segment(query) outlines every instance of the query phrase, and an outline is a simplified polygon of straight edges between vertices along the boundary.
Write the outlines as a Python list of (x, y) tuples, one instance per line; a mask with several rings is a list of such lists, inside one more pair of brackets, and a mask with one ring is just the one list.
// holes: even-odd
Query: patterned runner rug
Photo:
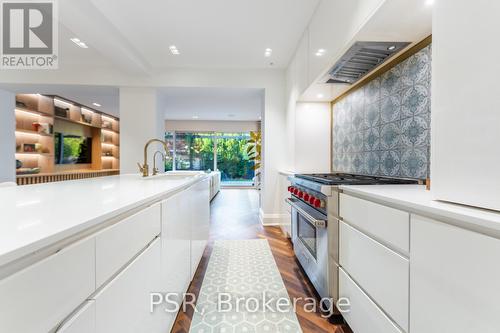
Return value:
[(216, 241), (213, 249), (202, 285), (191, 325), (190, 332), (202, 333), (277, 332), (302, 332), (291, 302), (267, 241), (268, 240), (240, 240)]

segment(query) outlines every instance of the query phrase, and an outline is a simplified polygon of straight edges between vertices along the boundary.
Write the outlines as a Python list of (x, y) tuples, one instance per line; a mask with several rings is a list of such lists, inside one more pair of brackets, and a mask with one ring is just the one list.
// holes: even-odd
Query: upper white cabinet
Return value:
[(498, 39), (500, 2), (484, 0), (474, 1), (439, 0), (434, 2), (433, 24), (432, 103), (431, 178), (433, 196), (437, 199), (497, 210), (500, 210), (500, 175), (499, 171), (500, 159), (500, 133), (499, 129), (500, 119), (500, 85), (497, 80), (500, 73), (500, 62), (496, 61), (494, 56), (500, 52), (500, 45), (494, 41)]
[[(348, 44), (370, 16), (384, 0), (321, 0), (309, 26), (308, 65), (308, 82), (307, 87), (311, 84), (340, 57), (349, 45)], [(321, 49), (325, 50), (324, 54), (320, 56), (316, 56), (317, 51)]]
[(418, 216), (412, 214), (411, 223), (410, 302), (410, 332), (440, 333), (445, 332), (473, 332), (494, 333), (499, 332), (500, 324), (500, 289), (499, 285), (500, 277), (500, 267), (498, 263), (498, 256), (500, 252), (500, 240), (443, 223)]
[(293, 67), (291, 75), (292, 87), (298, 95), (302, 94), (309, 86), (309, 46), (309, 34), (307, 28), (303, 35), (298, 44), (293, 62)]

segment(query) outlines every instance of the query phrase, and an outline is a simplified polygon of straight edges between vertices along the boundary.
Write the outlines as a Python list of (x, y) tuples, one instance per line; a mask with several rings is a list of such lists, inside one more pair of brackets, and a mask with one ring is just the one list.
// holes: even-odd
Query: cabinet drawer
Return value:
[(116, 273), (122, 267), (136, 255), (161, 232), (161, 209), (160, 204), (155, 204), (113, 225), (99, 233), (96, 237), (96, 284), (98, 288), (101, 285)]
[(340, 196), (340, 214), (343, 220), (352, 225), (356, 226), (361, 230), (373, 236), (383, 243), (396, 250), (408, 254), (409, 252), (409, 213), (388, 207), (362, 199), (357, 198), (341, 193)]
[(82, 307), (65, 322), (56, 332), (59, 333), (91, 333), (95, 332), (95, 303), (92, 299), (91, 301), (86, 301), (83, 307)]
[(96, 333), (103, 333), (118, 332), (122, 333), (143, 332), (153, 333), (162, 331), (160, 326), (165, 324), (160, 322), (162, 313), (150, 313), (150, 293), (159, 290), (160, 262), (160, 243), (158, 239), (152, 243), (122, 271), (115, 277), (94, 297), (96, 309)]
[(339, 270), (339, 291), (340, 297), (349, 299), (350, 303), (350, 312), (343, 312), (343, 317), (348, 323), (352, 330), (357, 333), (403, 333), (378, 307), (356, 284), (345, 272), (341, 267)]
[(409, 284), (409, 261), (403, 257), (384, 246), (352, 227), (342, 222), (340, 225), (340, 263), (343, 268), (380, 307), (401, 327), (407, 331), (408, 330)]
[(88, 297), (95, 291), (95, 247), (94, 238), (78, 242), (43, 260), (19, 272), (0, 281), (0, 332), (47, 332), (53, 329)]

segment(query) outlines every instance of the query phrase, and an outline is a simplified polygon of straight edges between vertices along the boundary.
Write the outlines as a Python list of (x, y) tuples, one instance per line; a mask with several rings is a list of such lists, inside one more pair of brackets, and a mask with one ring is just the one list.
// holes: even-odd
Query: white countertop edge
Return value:
[(148, 197), (105, 214), (98, 217), (79, 224), (44, 238), (14, 249), (14, 250), (0, 254), (0, 267), (7, 265), (38, 252), (48, 247), (52, 246), (69, 238), (74, 237), (80, 233), (104, 223), (117, 216), (145, 205), (157, 201), (161, 199), (165, 199), (189, 187), (198, 182), (208, 178), (208, 174), (202, 174), (194, 177), (188, 181), (176, 187), (170, 188), (164, 192)]
[[(415, 214), (491, 236), (496, 238), (500, 238), (500, 212), (440, 201), (432, 199), (431, 193), (422, 185), (343, 185), (339, 187), (343, 193), (370, 200)], [(412, 200), (411, 196), (415, 196), (415, 200)]]
[(286, 170), (279, 170), (279, 172), (278, 170), (279, 174), (286, 176), (293, 176), (297, 173), (292, 171)]

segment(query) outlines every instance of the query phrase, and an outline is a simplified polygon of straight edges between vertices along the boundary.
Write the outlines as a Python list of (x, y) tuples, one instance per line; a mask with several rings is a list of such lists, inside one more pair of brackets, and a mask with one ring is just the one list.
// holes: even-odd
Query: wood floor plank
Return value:
[[(263, 227), (259, 220), (258, 192), (254, 190), (238, 189), (223, 189), (212, 202), (211, 211), (211, 217), (210, 240), (202, 258), (188, 292), (198, 295), (213, 247), (213, 241), (221, 239), (267, 239), (287, 290), (291, 298), (300, 298), (317, 297), (311, 284), (300, 267), (294, 255), (292, 244), (282, 233), (280, 227)], [(300, 305), (297, 309), (297, 317), (304, 333), (312, 332), (353, 333), (346, 324), (335, 325), (331, 323), (319, 313), (308, 313)], [(172, 333), (188, 333), (194, 311), (188, 307), (188, 311), (179, 313), (173, 326)]]

